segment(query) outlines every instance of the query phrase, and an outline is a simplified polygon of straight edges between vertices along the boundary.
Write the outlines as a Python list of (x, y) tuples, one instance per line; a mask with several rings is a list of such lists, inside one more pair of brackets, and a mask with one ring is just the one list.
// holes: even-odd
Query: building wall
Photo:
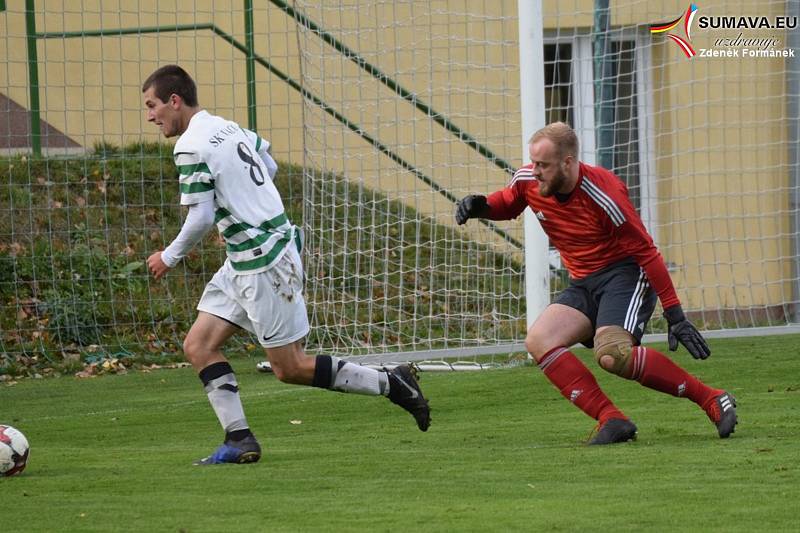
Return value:
[[(783, 60), (686, 59), (672, 42), (657, 34), (650, 49), (652, 129), (658, 218), (657, 239), (688, 308), (724, 308), (778, 305), (791, 299), (789, 239), (785, 66)], [(372, 5), (354, 0), (337, 4), (322, 2), (297, 3), (307, 15), (515, 166), (523, 164), (524, 140), (533, 132), (520, 132), (516, 1), (439, 0), (423, 8), (413, 2)], [(247, 124), (244, 54), (208, 30), (116, 36), (38, 39), (42, 118), (88, 149), (100, 141), (118, 144), (159, 139), (156, 128), (144, 121), (140, 83), (157, 66), (173, 62), (184, 65), (197, 79), (201, 103), (213, 112)], [(503, 187), (509, 176), (308, 32), (298, 32), (295, 21), (269, 2), (254, 2), (255, 51), (297, 81), (303, 80), (307, 88), (456, 196)], [(278, 159), (319, 167), (378, 188), (443, 222), (451, 223), (453, 205), (314, 105), (304, 107), (299, 93), (257, 64), (257, 130), (272, 141)], [(36, 26), (39, 33), (210, 23), (244, 43), (242, 1), (195, 0), (190, 11), (176, 1), (85, 0), (80, 2), (37, 0)], [(25, 21), (20, 2), (10, 2), (0, 19), (0, 92), (24, 106), (28, 103)], [(611, 1), (612, 25), (648, 35), (648, 24), (677, 18), (687, 7), (686, 1)], [(543, 1), (545, 30), (566, 33), (589, 31), (593, 23), (593, 0), (568, 2)], [(701, 14), (784, 15), (784, 2), (735, 1), (700, 4)], [(731, 34), (694, 28), (693, 43), (696, 48), (711, 46), (715, 38)], [(521, 239), (519, 222), (501, 225)]]

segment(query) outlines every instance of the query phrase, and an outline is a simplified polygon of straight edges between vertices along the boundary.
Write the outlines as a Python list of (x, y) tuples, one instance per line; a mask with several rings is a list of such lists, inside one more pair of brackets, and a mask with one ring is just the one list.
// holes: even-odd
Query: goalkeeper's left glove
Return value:
[(664, 316), (668, 324), (668, 342), (670, 351), (677, 351), (678, 342), (684, 345), (691, 355), (696, 359), (706, 359), (712, 354), (705, 340), (692, 323), (687, 320), (680, 305), (676, 305), (664, 310)]
[(465, 197), (458, 203), (455, 216), (457, 224), (462, 225), (467, 222), (467, 219), (483, 217), (489, 210), (488, 202), (486, 197), (482, 195), (470, 195)]

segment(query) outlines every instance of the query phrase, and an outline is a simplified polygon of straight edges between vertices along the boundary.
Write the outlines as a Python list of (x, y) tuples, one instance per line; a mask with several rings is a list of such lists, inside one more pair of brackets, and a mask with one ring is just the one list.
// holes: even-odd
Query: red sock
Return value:
[(559, 347), (548, 352), (539, 363), (539, 367), (545, 375), (559, 390), (561, 394), (589, 416), (597, 420), (602, 424), (608, 419), (613, 418), (628, 419), (625, 415), (610, 401), (600, 388), (594, 376), (584, 364), (572, 353), (566, 347)]
[(633, 361), (628, 379), (636, 380), (642, 385), (652, 389), (678, 397), (685, 397), (693, 401), (706, 410), (716, 397), (724, 391), (709, 387), (674, 363), (671, 359), (654, 349), (639, 346), (633, 348)]

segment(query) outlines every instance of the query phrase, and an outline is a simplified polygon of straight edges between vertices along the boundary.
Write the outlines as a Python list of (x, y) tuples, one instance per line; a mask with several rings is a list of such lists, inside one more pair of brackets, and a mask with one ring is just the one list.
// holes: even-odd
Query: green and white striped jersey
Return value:
[(278, 166), (269, 154), (269, 143), (253, 132), (240, 127), (237, 123), (200, 111), (192, 117), (186, 130), (175, 144), (174, 157), (179, 174), (182, 205), (190, 205), (210, 200), (214, 201), (216, 224), (225, 241), (228, 259), (236, 273), (249, 274), (268, 270), (281, 258), (289, 245), (294, 244), (300, 248), (300, 232), (287, 218), (282, 200), (272, 181)]

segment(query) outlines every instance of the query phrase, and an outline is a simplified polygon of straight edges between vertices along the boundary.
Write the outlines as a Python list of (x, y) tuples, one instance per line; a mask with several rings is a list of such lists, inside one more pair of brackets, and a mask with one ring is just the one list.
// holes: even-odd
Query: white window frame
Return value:
[[(633, 41), (636, 73), (637, 108), (640, 192), (640, 215), (646, 228), (654, 240), (658, 243), (658, 199), (656, 177), (654, 139), (654, 126), (652, 118), (652, 90), (650, 42), (649, 37), (639, 30), (615, 31), (612, 37), (612, 41)], [(580, 148), (580, 159), (589, 164), (596, 164), (596, 142), (595, 135), (593, 65), (591, 37), (589, 33), (575, 31), (572, 35), (564, 36), (552, 33), (544, 35), (544, 45), (559, 44), (572, 44), (571, 78), (573, 101), (573, 126), (579, 134)]]

